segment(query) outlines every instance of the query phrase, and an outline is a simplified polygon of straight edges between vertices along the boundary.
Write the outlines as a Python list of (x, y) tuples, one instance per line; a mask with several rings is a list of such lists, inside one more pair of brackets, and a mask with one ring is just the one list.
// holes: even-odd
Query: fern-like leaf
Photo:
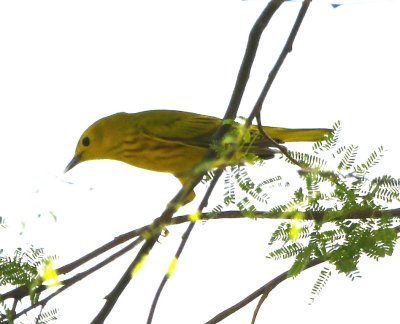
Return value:
[(319, 295), (324, 287), (325, 287), (332, 274), (331, 270), (327, 267), (324, 267), (320, 272), (318, 278), (313, 286), (313, 287), (311, 291), (310, 303), (308, 304), (312, 304)]
[(373, 151), (367, 159), (366, 162), (361, 164), (354, 167), (354, 173), (355, 173), (360, 176), (364, 176), (369, 172), (372, 167), (378, 164), (383, 156), (384, 149), (383, 146), (379, 146), (376, 150)]
[(334, 149), (338, 142), (341, 129), (340, 121), (336, 121), (338, 122), (335, 122), (332, 128), (332, 132), (329, 134), (327, 139), (323, 141), (321, 141), (314, 143), (313, 147), (313, 151), (318, 154), (325, 151), (329, 151)]
[(289, 278), (290, 277), (294, 277), (300, 274), (306, 267), (310, 261), (311, 259), (314, 247), (312, 244), (310, 244), (304, 248), (298, 253), (297, 252), (296, 258), (288, 273)]
[(349, 146), (349, 147), (345, 149), (343, 158), (342, 159), (337, 166), (338, 170), (350, 170), (353, 166), (356, 160), (356, 159), (358, 152), (358, 146), (352, 145)]
[(284, 259), (296, 256), (300, 254), (304, 249), (304, 245), (298, 242), (294, 242), (289, 245), (285, 246), (284, 246), (271, 252), (267, 255), (268, 258), (272, 258), (277, 260), (280, 259)]
[(37, 316), (34, 323), (37, 324), (47, 324), (51, 322), (56, 321), (58, 318), (58, 310), (59, 309), (55, 308), (50, 310), (49, 311), (43, 312)]

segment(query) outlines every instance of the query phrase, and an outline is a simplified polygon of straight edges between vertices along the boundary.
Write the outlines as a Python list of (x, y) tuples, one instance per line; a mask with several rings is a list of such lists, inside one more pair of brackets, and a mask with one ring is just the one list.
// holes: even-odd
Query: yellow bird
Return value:
[[(101, 119), (92, 124), (81, 136), (77, 145), (74, 157), (65, 169), (65, 173), (81, 162), (90, 160), (109, 159), (121, 161), (137, 167), (155, 171), (172, 173), (183, 184), (193, 169), (206, 155), (212, 143), (212, 136), (221, 124), (222, 120), (218, 118), (189, 112), (169, 110), (154, 110), (135, 113), (118, 113)], [(264, 131), (273, 139), (280, 143), (289, 142), (316, 141), (325, 139), (331, 130), (322, 128), (310, 129), (292, 129), (264, 126)], [(267, 147), (265, 140), (261, 137), (256, 125), (251, 125), (250, 130), (251, 139), (248, 144), (243, 146), (243, 153), (252, 153), (263, 159), (272, 158), (275, 152)], [(192, 192), (187, 198), (187, 203), (196, 196)]]

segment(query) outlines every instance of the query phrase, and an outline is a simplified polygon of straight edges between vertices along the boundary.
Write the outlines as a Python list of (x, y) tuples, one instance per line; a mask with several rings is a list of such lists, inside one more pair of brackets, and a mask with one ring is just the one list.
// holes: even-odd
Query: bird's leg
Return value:
[[(181, 204), (182, 202), (182, 206), (187, 204), (191, 202), (195, 197), (196, 195), (194, 191), (193, 190), (187, 194), (186, 197), (183, 198)], [(181, 183), (183, 187), (184, 186), (187, 180), (187, 177), (178, 177), (178, 179)]]

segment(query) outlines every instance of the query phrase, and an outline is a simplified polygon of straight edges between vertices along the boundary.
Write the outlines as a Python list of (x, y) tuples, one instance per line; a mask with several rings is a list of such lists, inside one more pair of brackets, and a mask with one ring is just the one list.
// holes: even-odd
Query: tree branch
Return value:
[(231, 99), (224, 117), (224, 119), (230, 119), (232, 120), (236, 118), (237, 112), (241, 102), (250, 74), (251, 70), (256, 54), (261, 36), (273, 16), (285, 0), (274, 0), (270, 1), (254, 24), (249, 34), (248, 41), (242, 62), (238, 74)]
[[(81, 258), (56, 270), (60, 274), (66, 274), (75, 269), (77, 264), (81, 265), (100, 255), (99, 251), (105, 252), (127, 241), (136, 237), (149, 230), (152, 225), (148, 225), (120, 235), (113, 240), (105, 244), (100, 248), (93, 251)], [(363, 209), (344, 212), (342, 211), (330, 212), (329, 221), (334, 220), (380, 218), (384, 216), (389, 217), (400, 217), (400, 208), (395, 209), (381, 210), (367, 210)], [(199, 219), (204, 221), (209, 220), (236, 219), (247, 219), (240, 211), (223, 211), (216, 215), (213, 213), (202, 213)], [(272, 219), (291, 220), (295, 212), (287, 212), (283, 213), (266, 211), (258, 211), (254, 213), (254, 218), (259, 219)], [(21, 300), (25, 297), (29, 296), (29, 288), (24, 286), (20, 286), (5, 293), (0, 296), (2, 300), (12, 299)], [(308, 212), (303, 213), (303, 220), (314, 220), (320, 222), (326, 221), (324, 212)], [(173, 217), (168, 225), (178, 225), (189, 221), (189, 214)], [(93, 257), (88, 258), (89, 255)]]
[[(282, 282), (288, 278), (288, 272), (290, 271), (285, 271), (261, 287), (256, 290), (252, 293), (239, 302), (218, 314), (210, 320), (204, 324), (214, 324), (219, 322), (231, 315), (251, 302), (255, 299), (260, 296), (267, 295), (277, 286)], [(306, 269), (313, 267), (324, 262), (325, 261), (317, 260), (316, 259), (311, 261), (305, 268)]]
[(288, 153), (286, 147), (277, 143), (266, 134), (262, 126), (261, 117), (261, 112), (263, 104), (275, 78), (288, 54), (292, 51), (293, 44), (302, 22), (309, 7), (311, 0), (304, 0), (298, 14), (295, 22), (293, 26), (286, 42), (274, 66), (269, 74), (266, 82), (251, 113), (247, 121), (250, 125), (255, 116), (257, 120), (257, 125), (260, 132), (264, 138), (268, 145), (278, 148), (285, 157), (294, 164), (300, 166), (298, 167), (305, 168), (300, 163), (292, 158)]
[[(329, 211), (329, 219), (326, 218), (326, 212), (322, 211), (312, 211), (301, 212), (304, 220), (312, 220), (320, 222), (324, 222), (336, 220), (358, 219), (379, 218), (384, 216), (389, 217), (400, 217), (400, 207), (395, 209), (381, 210), (368, 210), (364, 209), (347, 211)], [(287, 212), (282, 213), (278, 212), (264, 211), (257, 211), (253, 214), (255, 219), (272, 219), (291, 220), (295, 214), (299, 214), (299, 211)], [(239, 211), (223, 211), (216, 215), (213, 213), (203, 213), (201, 216), (201, 220), (222, 219), (235, 219), (248, 218)], [(173, 218), (171, 224), (180, 224), (188, 221), (188, 215), (182, 215)]]
[[(188, 215), (187, 218), (190, 222), (190, 223), (182, 237), (181, 242), (169, 267), (169, 268), (161, 281), (153, 300), (149, 313), (147, 321), (148, 324), (152, 323), (152, 319), (160, 296), (162, 292), (165, 285), (170, 277), (181, 254), (185, 246), (196, 223), (196, 220), (191, 219), (190, 215)], [(198, 208), (198, 211), (203, 210), (207, 206), (209, 198), (214, 188), (223, 172), (223, 168), (219, 168), (214, 174), (214, 176)], [(199, 212), (198, 217), (200, 217), (200, 212)]]
[(113, 290), (105, 297), (106, 301), (101, 310), (91, 322), (93, 324), (102, 324), (108, 316), (115, 305), (118, 299), (129, 283), (134, 274), (138, 271), (144, 260), (148, 255), (157, 241), (159, 236), (159, 234), (146, 240), (142, 247), (135, 258), (132, 262), (128, 267)]
[(263, 88), (252, 112), (249, 117), (250, 123), (254, 118), (261, 113), (262, 106), (275, 78), (288, 54), (291, 52), (294, 41), (302, 22), (310, 4), (312, 0), (304, 0), (300, 9), (298, 15), (280, 55), (277, 60), (274, 66), (270, 72), (267, 80)]

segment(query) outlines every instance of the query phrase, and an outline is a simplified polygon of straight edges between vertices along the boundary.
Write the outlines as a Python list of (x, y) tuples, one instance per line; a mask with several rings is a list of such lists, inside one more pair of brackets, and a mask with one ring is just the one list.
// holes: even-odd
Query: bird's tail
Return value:
[(265, 126), (263, 128), (267, 135), (274, 140), (279, 143), (292, 142), (308, 142), (306, 141), (313, 142), (323, 140), (327, 138), (332, 131), (331, 129), (320, 128), (300, 129), (291, 129), (287, 128), (273, 127)]
[[(302, 129), (294, 129), (275, 127), (264, 126), (263, 128), (266, 134), (272, 139), (276, 142), (280, 144), (287, 142), (314, 142), (322, 140), (325, 140), (332, 131), (331, 129), (318, 128)], [(273, 143), (269, 143), (265, 138), (259, 137), (258, 140), (247, 150), (250, 152), (257, 155), (260, 159), (269, 159), (273, 158), (276, 154), (280, 152), (279, 148), (274, 147)]]

